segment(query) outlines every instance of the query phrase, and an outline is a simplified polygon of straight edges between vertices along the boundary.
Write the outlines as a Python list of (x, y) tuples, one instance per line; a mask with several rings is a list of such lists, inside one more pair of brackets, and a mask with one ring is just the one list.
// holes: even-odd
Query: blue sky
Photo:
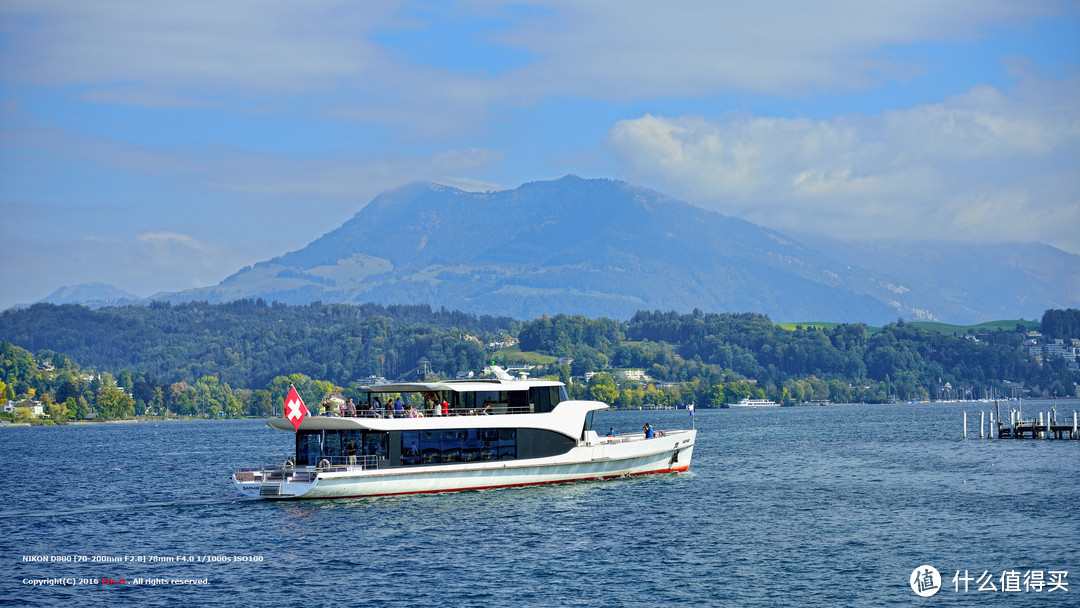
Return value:
[(5, 0), (0, 10), (0, 308), (41, 299), (60, 286), (102, 281), (140, 296), (214, 284), (242, 267), (299, 248), (343, 223), (378, 193), (421, 179), (473, 190), (501, 189), (569, 174), (620, 179), (802, 238), (1043, 242), (1080, 255), (1080, 7), (1076, 2), (955, 1), (861, 2), (540, 2), (282, 1), (186, 2)]

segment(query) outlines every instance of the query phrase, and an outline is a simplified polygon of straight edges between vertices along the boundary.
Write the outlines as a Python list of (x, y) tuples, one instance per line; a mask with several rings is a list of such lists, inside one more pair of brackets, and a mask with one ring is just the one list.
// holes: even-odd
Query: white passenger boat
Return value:
[[(690, 465), (696, 430), (649, 431), (615, 436), (602, 436), (592, 429), (594, 412), (609, 406), (597, 401), (569, 400), (562, 382), (537, 380), (476, 380), (426, 383), (402, 383), (365, 387), (355, 416), (311, 416), (293, 391), (286, 403), (286, 417), (268, 422), (275, 429), (295, 432), (295, 454), (268, 459), (262, 467), (242, 469), (231, 477), (241, 493), (252, 498), (275, 499), (355, 497), (470, 490), (567, 482), (685, 471)], [(397, 410), (379, 404), (401, 403)]]
[(782, 404), (766, 399), (751, 399), (747, 397), (736, 403), (728, 404), (728, 408), (735, 407), (780, 407)]

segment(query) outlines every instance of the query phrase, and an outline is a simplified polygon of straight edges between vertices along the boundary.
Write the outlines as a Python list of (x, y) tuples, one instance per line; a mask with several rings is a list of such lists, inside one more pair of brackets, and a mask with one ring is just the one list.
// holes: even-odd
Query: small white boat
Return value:
[(763, 399), (751, 399), (747, 397), (736, 403), (728, 404), (728, 408), (735, 407), (778, 407), (782, 404), (769, 400)]
[[(476, 380), (426, 383), (403, 383), (364, 387), (356, 416), (310, 416), (300, 401), (287, 402), (288, 417), (269, 421), (271, 428), (295, 432), (295, 454), (270, 459), (260, 467), (242, 469), (231, 476), (242, 495), (264, 499), (337, 498), (470, 490), (567, 482), (685, 471), (689, 468), (696, 435), (696, 430), (651, 431), (617, 436), (600, 436), (592, 427), (594, 412), (609, 406), (597, 401), (569, 400), (562, 382), (539, 380)], [(400, 401), (398, 409), (375, 406)]]

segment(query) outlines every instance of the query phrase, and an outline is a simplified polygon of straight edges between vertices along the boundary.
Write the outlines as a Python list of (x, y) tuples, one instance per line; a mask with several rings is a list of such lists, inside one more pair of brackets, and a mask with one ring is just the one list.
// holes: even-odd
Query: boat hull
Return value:
[(461, 491), (561, 483), (686, 471), (690, 466), (696, 431), (669, 432), (666, 436), (647, 439), (637, 437), (605, 439), (595, 443), (581, 445), (558, 457), (525, 461), (468, 463), (419, 467), (400, 467), (387, 469), (343, 470), (320, 472), (300, 482), (291, 482), (287, 479), (277, 482), (242, 482), (234, 475), (233, 480), (239, 490), (248, 497), (276, 500), (305, 498), (317, 499), (378, 496)]

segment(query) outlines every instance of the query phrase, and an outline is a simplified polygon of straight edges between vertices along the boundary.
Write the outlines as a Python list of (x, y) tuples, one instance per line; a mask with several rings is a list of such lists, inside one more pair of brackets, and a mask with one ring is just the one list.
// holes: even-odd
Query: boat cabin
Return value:
[[(553, 424), (552, 413), (558, 404), (569, 400), (564, 384), (554, 381), (471, 381), (389, 384), (362, 388), (355, 415), (307, 418), (296, 433), (296, 466), (346, 466), (370, 468), (420, 467), (461, 463), (541, 458), (563, 454), (571, 450), (592, 426), (592, 409), (605, 406), (596, 403), (586, 411), (574, 407), (576, 420), (571, 431), (563, 417), (557, 417), (562, 424)], [(271, 425), (291, 431), (291, 426)]]

